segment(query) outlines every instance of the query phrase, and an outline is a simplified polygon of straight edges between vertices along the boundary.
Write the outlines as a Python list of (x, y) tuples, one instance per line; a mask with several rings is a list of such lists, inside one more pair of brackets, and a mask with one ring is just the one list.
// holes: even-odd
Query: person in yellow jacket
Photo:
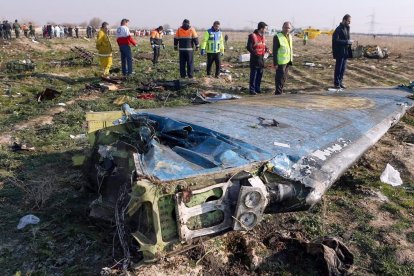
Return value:
[(274, 37), (273, 42), (273, 60), (276, 71), (275, 82), (276, 87), (275, 92), (276, 95), (282, 94), (283, 92), (284, 85), (287, 79), (289, 68), (292, 64), (293, 58), (293, 51), (292, 36), (290, 33), (292, 29), (292, 26), (290, 22), (285, 22), (282, 28), (282, 32), (278, 32)]
[(112, 46), (109, 39), (108, 33), (109, 29), (109, 25), (107, 22), (103, 22), (100, 30), (98, 33), (96, 43), (96, 47), (98, 51), (98, 54), (101, 68), (103, 69), (103, 74), (101, 75), (105, 77), (109, 76), (109, 71), (112, 65)]
[(220, 56), (223, 56), (225, 48), (224, 45), (224, 40), (223, 35), (220, 29), (220, 21), (215, 21), (212, 27), (205, 32), (203, 42), (201, 46), (201, 55), (205, 55), (207, 52), (207, 75), (210, 76), (211, 74), (211, 68), (214, 61), (216, 69), (215, 73), (215, 77), (218, 78), (220, 71), (220, 67), (221, 63)]

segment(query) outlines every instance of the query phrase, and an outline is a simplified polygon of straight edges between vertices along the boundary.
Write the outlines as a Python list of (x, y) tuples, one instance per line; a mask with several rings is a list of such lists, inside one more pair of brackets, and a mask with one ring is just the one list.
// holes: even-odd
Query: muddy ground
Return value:
[[(199, 64), (205, 59), (197, 55), (196, 62), (198, 84), (178, 92), (168, 91), (157, 92), (156, 100), (138, 100), (135, 88), (151, 79), (178, 79), (177, 53), (172, 50), (172, 37), (166, 39), (167, 48), (162, 54), (159, 66), (154, 67), (144, 57), (150, 54), (148, 39), (140, 38), (134, 77), (123, 83), (123, 90), (102, 92), (84, 88), (86, 84), (99, 81), (97, 61), (91, 66), (56, 66), (56, 61), (74, 57), (69, 48), (76, 45), (94, 51), (94, 41), (79, 39), (40, 40), (36, 43), (26, 39), (14, 40), (9, 44), (0, 41), (0, 187), (0, 267), (6, 276), (16, 273), (42, 275), (73, 275), (120, 274), (118, 262), (123, 258), (119, 245), (114, 237), (114, 226), (90, 219), (88, 215), (88, 205), (95, 197), (82, 188), (86, 181), (81, 169), (72, 165), (72, 156), (88, 151), (88, 141), (69, 138), (86, 132), (84, 113), (88, 111), (120, 110), (114, 101), (124, 96), (133, 108), (190, 105), (196, 91), (224, 91), (247, 96), (248, 68), (236, 62), (238, 55), (244, 52), (246, 34), (232, 33), (224, 61), (233, 78), (205, 79), (204, 67)], [(355, 259), (353, 270), (355, 275), (414, 275), (414, 111), (412, 110), (348, 171), (328, 192), (321, 203), (308, 212), (267, 216), (260, 226), (247, 233), (228, 233), (220, 237), (204, 238), (185, 251), (162, 258), (159, 262), (131, 269), (130, 273), (140, 275), (315, 275), (324, 273), (315, 257), (305, 253), (296, 241), (310, 241), (325, 236), (337, 237), (350, 249)], [(344, 83), (351, 88), (381, 86), (394, 86), (414, 79), (414, 38), (355, 36), (355, 40), (364, 45), (371, 43), (390, 48), (391, 56), (384, 60), (357, 59), (350, 62)], [(325, 90), (331, 86), (334, 62), (331, 56), (329, 38), (321, 36), (304, 47), (300, 40), (295, 40), (295, 61), (286, 88), (287, 93), (302, 93)], [(31, 59), (38, 64), (35, 73), (47, 73), (47, 77), (29, 73), (6, 72), (5, 67), (9, 60)], [(400, 171), (405, 185), (395, 188), (380, 182), (378, 178), (388, 162)], [(41, 218), (40, 223), (20, 230), (15, 229), (21, 216), (31, 213)], [(36, 95), (48, 86), (62, 93), (51, 101), (36, 102)], [(264, 90), (270, 93), (274, 91), (274, 72), (269, 61), (264, 77)], [(12, 152), (9, 145), (15, 141), (35, 150)], [(114, 53), (114, 67), (119, 67), (119, 55)], [(304, 66), (305, 62), (317, 63), (317, 67)]]

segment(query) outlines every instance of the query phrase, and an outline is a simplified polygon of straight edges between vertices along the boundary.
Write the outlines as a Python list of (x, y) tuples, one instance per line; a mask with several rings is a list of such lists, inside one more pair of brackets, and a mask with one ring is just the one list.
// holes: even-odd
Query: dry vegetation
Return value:
[[(247, 95), (248, 69), (243, 65), (232, 68), (232, 81), (205, 78), (204, 68), (198, 72), (199, 86), (178, 92), (172, 92), (166, 101), (162, 91), (156, 101), (137, 100), (135, 90), (102, 92), (85, 90), (85, 84), (100, 81), (94, 75), (100, 71), (96, 64), (91, 67), (53, 67), (49, 62), (71, 57), (69, 47), (75, 45), (94, 50), (94, 42), (81, 39), (41, 40), (39, 44), (24, 39), (0, 46), (0, 93), (8, 95), (0, 97), (0, 221), (0, 266), (5, 276), (19, 271), (24, 274), (53, 275), (98, 275), (103, 267), (111, 267), (122, 257), (118, 245), (114, 240), (114, 227), (92, 221), (87, 217), (89, 203), (93, 197), (82, 190), (85, 180), (81, 170), (72, 166), (71, 157), (88, 149), (87, 141), (72, 139), (68, 136), (85, 132), (84, 112), (89, 111), (103, 111), (120, 109), (113, 101), (120, 96), (128, 97), (131, 107), (138, 108), (185, 105), (190, 103), (197, 89), (229, 92)], [(414, 116), (411, 112), (396, 126), (345, 175), (337, 182), (324, 198), (323, 202), (308, 212), (267, 216), (264, 223), (249, 233), (231, 233), (211, 239), (205, 239), (189, 251), (166, 258), (159, 263), (137, 268), (136, 275), (257, 275), (317, 275), (313, 261), (288, 245), (283, 248), (276, 247), (278, 237), (284, 235), (309, 240), (326, 235), (339, 237), (355, 255), (356, 275), (414, 275), (414, 139)], [(391, 50), (391, 56), (384, 60), (350, 60), (345, 82), (351, 88), (373, 86), (392, 86), (414, 80), (414, 38), (376, 37), (353, 37), (361, 44), (378, 44)], [(331, 56), (330, 38), (321, 36), (304, 47), (300, 40), (295, 40), (295, 61), (286, 88), (287, 93), (293, 93), (323, 90), (331, 86), (334, 62)], [(177, 53), (172, 50), (172, 37), (166, 39), (167, 49), (162, 53), (160, 66), (154, 68), (148, 60), (138, 60), (135, 64), (137, 74), (123, 85), (128, 88), (136, 88), (141, 82), (153, 79), (174, 79), (178, 77)], [(69, 83), (53, 78), (43, 78), (4, 72), (6, 61), (30, 58), (38, 64), (37, 71), (71, 78), (75, 82)], [(245, 39), (248, 33), (230, 33), (230, 40), (224, 61), (234, 65), (238, 55), (245, 52)], [(387, 162), (401, 171), (405, 185), (395, 188), (379, 182), (379, 177)], [(246, 239), (253, 240), (253, 244), (268, 254), (266, 261), (254, 270), (251, 269)], [(31, 212), (41, 218), (40, 224), (20, 230), (15, 229), (19, 218)], [(63, 93), (54, 100), (37, 103), (34, 96), (47, 87), (52, 87)], [(274, 91), (274, 72), (269, 61), (263, 83), (266, 92)], [(8, 144), (15, 140), (33, 145), (36, 151), (11, 152)], [(151, 53), (148, 40), (139, 38), (140, 53)], [(282, 262), (276, 257), (286, 253), (297, 257)], [(307, 61), (321, 64), (320, 68), (312, 68), (302, 65)], [(196, 67), (205, 60), (197, 55)], [(115, 53), (115, 66), (119, 66), (119, 55)], [(57, 103), (66, 103), (65, 107), (57, 107)], [(108, 268), (106, 272), (117, 272)]]

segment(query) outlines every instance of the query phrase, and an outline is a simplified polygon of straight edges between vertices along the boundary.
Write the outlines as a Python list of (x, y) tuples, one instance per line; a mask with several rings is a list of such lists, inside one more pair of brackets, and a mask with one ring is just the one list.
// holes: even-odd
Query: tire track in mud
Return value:
[(352, 70), (348, 69), (345, 73), (345, 80), (350, 82), (348, 83), (355, 84), (355, 87), (374, 86), (381, 86), (381, 84), (374, 79), (370, 77), (363, 76)]
[(374, 84), (378, 85), (383, 85), (388, 84), (389, 80), (388, 78), (385, 78), (381, 76), (380, 72), (377, 74), (374, 73), (364, 69), (362, 69), (358, 66), (352, 65), (354, 66), (348, 66), (347, 71), (349, 73), (355, 76), (361, 77), (360, 78), (361, 82), (366, 84), (368, 82), (374, 83)]
[[(379, 76), (384, 76), (391, 80), (397, 80), (402, 79), (406, 81), (410, 81), (410, 78), (404, 73), (403, 72), (397, 73), (385, 70), (386, 69), (380, 68), (376, 68), (378, 69), (374, 69), (379, 72), (378, 73)], [(369, 66), (365, 65), (362, 65), (358, 67), (358, 70), (364, 71), (370, 73), (370, 70), (372, 70)], [(376, 76), (378, 77), (377, 74)], [(412, 75), (411, 77), (413, 77)], [(388, 68), (388, 65), (387, 66)]]
[(306, 83), (311, 85), (316, 86), (319, 88), (327, 86), (327, 83), (320, 80), (318, 79), (320, 78), (312, 78), (312, 76), (308, 73), (296, 67), (291, 67), (290, 70), (290, 76), (294, 76), (295, 73), (301, 80), (302, 80)]

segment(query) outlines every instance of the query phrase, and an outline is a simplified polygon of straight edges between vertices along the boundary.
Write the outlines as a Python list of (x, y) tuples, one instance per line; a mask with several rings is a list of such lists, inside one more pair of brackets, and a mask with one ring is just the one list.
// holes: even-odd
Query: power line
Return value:
[(370, 17), (371, 19), (369, 23), (370, 25), (370, 31), (368, 31), (372, 34), (375, 34), (375, 27), (378, 23), (379, 25), (379, 23), (375, 21), (376, 13), (375, 15), (375, 10), (373, 10), (373, 13), (367, 17)]

